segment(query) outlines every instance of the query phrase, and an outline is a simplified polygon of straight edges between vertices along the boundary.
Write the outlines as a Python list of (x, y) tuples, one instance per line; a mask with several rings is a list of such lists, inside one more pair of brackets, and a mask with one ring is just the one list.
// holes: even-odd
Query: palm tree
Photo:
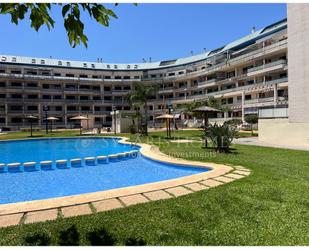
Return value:
[(131, 108), (135, 106), (137, 104), (141, 104), (143, 107), (144, 111), (145, 125), (145, 129), (144, 131), (145, 135), (148, 135), (148, 102), (149, 98), (153, 96), (157, 93), (159, 89), (159, 85), (157, 84), (152, 84), (148, 85), (139, 83), (135, 82), (137, 83), (133, 83), (133, 87), (132, 91), (128, 94), (127, 93), (126, 99), (131, 107)]

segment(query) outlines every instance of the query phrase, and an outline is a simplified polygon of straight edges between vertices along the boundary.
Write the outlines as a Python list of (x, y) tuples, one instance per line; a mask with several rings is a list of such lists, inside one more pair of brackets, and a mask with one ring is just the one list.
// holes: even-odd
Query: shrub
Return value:
[(246, 116), (245, 115), (245, 120), (249, 125), (250, 123), (251, 128), (251, 132), (253, 136), (253, 124), (257, 124), (258, 122), (258, 116), (255, 114), (251, 114)]
[(236, 125), (230, 125), (227, 123), (222, 124), (224, 125), (219, 125), (216, 123), (214, 124), (209, 124), (206, 130), (205, 134), (206, 138), (209, 138), (212, 142), (214, 147), (217, 152), (228, 152), (230, 148), (230, 146), (233, 140), (237, 135)]
[(131, 134), (136, 134), (137, 133), (137, 129), (135, 125), (130, 125), (129, 128)]
[(237, 127), (238, 126), (243, 124), (242, 120), (240, 119), (234, 119), (236, 118), (232, 119), (224, 122), (229, 125), (233, 125)]

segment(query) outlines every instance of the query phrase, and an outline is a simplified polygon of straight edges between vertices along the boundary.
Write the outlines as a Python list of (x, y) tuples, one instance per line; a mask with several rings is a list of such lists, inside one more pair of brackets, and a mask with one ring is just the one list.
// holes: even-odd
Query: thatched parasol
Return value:
[(171, 137), (170, 126), (170, 120), (173, 119), (174, 119), (174, 115), (170, 114), (163, 114), (159, 116), (154, 119), (163, 119), (167, 120), (168, 124), (166, 127), (167, 131), (166, 129), (167, 133), (167, 138), (170, 138)]
[(55, 117), (49, 117), (45, 120), (50, 121), (51, 121), (51, 131), (52, 133), (52, 129), (53, 121), (59, 120), (59, 118)]
[(82, 128), (81, 121), (84, 120), (88, 120), (90, 119), (86, 117), (81, 115), (76, 116), (69, 119), (71, 120), (79, 120), (80, 122), (80, 135), (82, 135)]
[(33, 130), (32, 127), (32, 122), (38, 120), (39, 120), (39, 118), (35, 116), (31, 115), (27, 116), (23, 119), (27, 119), (30, 123), (30, 136), (32, 137), (33, 136), (32, 133), (33, 133), (32, 130)]

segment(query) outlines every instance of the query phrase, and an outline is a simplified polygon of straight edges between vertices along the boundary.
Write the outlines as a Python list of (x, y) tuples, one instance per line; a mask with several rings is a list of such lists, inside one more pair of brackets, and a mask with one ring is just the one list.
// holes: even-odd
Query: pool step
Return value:
[(68, 169), (69, 167), (67, 163), (67, 160), (56, 160), (56, 168), (61, 169)]
[(50, 160), (38, 162), (29, 162), (21, 163), (17, 162), (6, 164), (0, 162), (0, 173), (4, 173), (8, 172), (11, 173), (24, 172), (22, 171), (29, 172), (37, 171), (41, 170), (46, 171), (57, 169), (77, 168), (85, 166), (93, 166), (100, 165), (132, 159), (136, 158), (140, 152), (137, 150), (133, 150), (131, 151), (114, 154), (112, 154), (105, 156), (103, 155), (95, 157), (76, 158), (68, 160), (65, 159), (53, 161)]
[(36, 171), (38, 170), (36, 166), (37, 163), (35, 162), (27, 162), (23, 164), (24, 166), (24, 171), (30, 171), (28, 172), (32, 171)]

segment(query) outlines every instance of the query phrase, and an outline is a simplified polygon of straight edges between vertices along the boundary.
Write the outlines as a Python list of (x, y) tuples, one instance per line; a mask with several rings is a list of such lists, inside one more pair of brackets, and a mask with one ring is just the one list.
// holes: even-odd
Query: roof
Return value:
[(43, 58), (27, 57), (7, 55), (0, 55), (0, 63), (36, 65), (42, 67), (47, 66), (51, 67), (80, 68), (94, 70), (110, 70), (121, 71), (142, 70), (157, 69), (173, 67), (192, 64), (193, 63), (205, 60), (214, 56), (221, 54), (230, 50), (235, 50), (243, 48), (254, 43), (255, 41), (271, 35), (282, 30), (287, 28), (287, 19), (284, 19), (255, 32), (212, 51), (199, 54), (193, 56), (175, 59), (155, 62), (137, 63), (129, 63), (127, 64), (123, 63), (119, 64), (115, 63), (102, 63), (96, 62), (76, 61), (59, 59)]

